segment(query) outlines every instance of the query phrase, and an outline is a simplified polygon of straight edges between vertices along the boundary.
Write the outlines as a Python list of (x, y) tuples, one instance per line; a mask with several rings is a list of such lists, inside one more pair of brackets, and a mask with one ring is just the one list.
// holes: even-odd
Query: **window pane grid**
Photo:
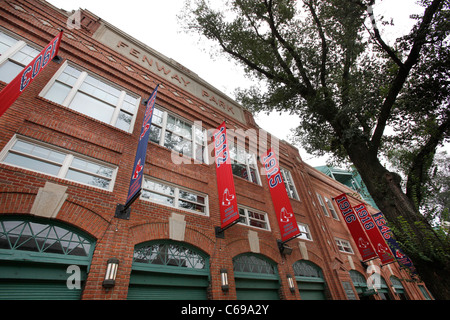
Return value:
[(339, 250), (339, 251), (347, 253), (352, 253), (353, 255), (353, 251), (349, 242), (345, 240), (339, 239), (335, 239), (336, 244)]
[(69, 180), (84, 184), (93, 186), (108, 190), (111, 190), (116, 169), (77, 157), (74, 157), (72, 154), (59, 152), (43, 146), (27, 141), (17, 139), (6, 153), (1, 162), (42, 173)]
[[(45, 98), (93, 118), (111, 125), (128, 132), (132, 130), (132, 125), (140, 99), (134, 97), (102, 80), (91, 75), (84, 71), (81, 71), (67, 64), (44, 95)], [(123, 94), (126, 98), (121, 98)]]
[(269, 230), (269, 226), (267, 220), (267, 213), (257, 212), (251, 209), (240, 207), (239, 210), (239, 214), (241, 219), (239, 223), (244, 224), (248, 226), (251, 226), (266, 230)]
[(208, 214), (207, 204), (207, 196), (201, 195), (181, 188), (176, 186), (172, 186), (161, 182), (157, 182), (147, 178), (144, 178), (144, 184), (141, 198), (148, 201), (155, 202), (165, 205), (206, 215)]
[(248, 152), (243, 148), (239, 147), (233, 145), (229, 147), (230, 153), (232, 170), (234, 175), (238, 176), (256, 184), (261, 184), (259, 178), (257, 167), (254, 154)]
[(152, 124), (150, 130), (150, 141), (154, 142), (169, 149), (199, 161), (206, 163), (205, 151), (207, 142), (205, 138), (205, 133), (206, 131), (193, 125), (188, 122), (181, 119), (174, 115), (170, 114), (155, 107), (152, 119)]

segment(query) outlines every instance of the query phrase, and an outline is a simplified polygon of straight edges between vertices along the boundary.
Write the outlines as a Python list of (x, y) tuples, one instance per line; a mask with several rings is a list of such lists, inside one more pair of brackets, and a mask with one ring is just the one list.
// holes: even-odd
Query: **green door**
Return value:
[(155, 241), (139, 245), (135, 249), (131, 275), (127, 299), (132, 300), (207, 300), (207, 289), (209, 285), (209, 265), (207, 255), (195, 248), (187, 244), (173, 241)]
[[(307, 279), (299, 277), (296, 277), (297, 281), (297, 285), (299, 290), (301, 300), (326, 300), (325, 289), (325, 283), (322, 279), (322, 281), (316, 281), (316, 279)], [(298, 278), (302, 279), (300, 280), (302, 281), (298, 281)]]
[(268, 278), (270, 279), (255, 279), (247, 278), (250, 276), (237, 273), (238, 275), (235, 274), (235, 282), (236, 288), (237, 300), (279, 300), (279, 292), (278, 292), (280, 284), (278, 279)]
[(326, 283), (324, 278), (323, 273), (320, 267), (309, 261), (304, 260), (300, 260), (295, 262), (293, 266), (295, 277), (299, 291), (301, 300), (326, 300)]
[[(95, 243), (92, 239), (60, 223), (44, 219), (25, 218), (18, 216), (0, 217), (0, 300), (75, 300), (81, 297), (83, 283), (86, 279)], [(67, 268), (72, 265), (77, 267), (75, 272)]]
[(234, 275), (237, 299), (240, 300), (280, 300), (279, 294), (280, 282), (277, 270), (276, 264), (263, 256), (249, 253), (245, 253), (237, 256), (233, 259)]

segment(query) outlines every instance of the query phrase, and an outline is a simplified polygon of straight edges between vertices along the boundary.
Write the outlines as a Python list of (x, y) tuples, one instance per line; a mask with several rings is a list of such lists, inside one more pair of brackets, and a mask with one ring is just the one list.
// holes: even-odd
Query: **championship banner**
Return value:
[(363, 261), (371, 260), (372, 259), (377, 258), (377, 255), (371, 244), (352, 207), (345, 193), (335, 198), (337, 204), (355, 242), (362, 257)]
[(0, 92), (0, 115), (1, 117), (16, 100), (20, 95), (32, 82), (38, 75), (58, 53), (63, 31), (61, 31), (41, 52), (37, 57), (36, 57)]
[(272, 200), (277, 217), (278, 223), (281, 233), (281, 241), (285, 242), (300, 235), (300, 232), (292, 209), (279, 166), (275, 153), (270, 148), (265, 156), (262, 157), (270, 190)]
[(372, 216), (375, 222), (383, 237), (387, 243), (393, 255), (397, 261), (401, 266), (410, 270), (413, 275), (417, 275), (417, 271), (409, 257), (405, 254), (403, 252), (397, 242), (393, 237), (390, 228), (387, 226), (387, 222), (381, 212), (380, 212), (373, 215)]
[(392, 253), (382, 235), (379, 230), (376, 226), (375, 222), (372, 217), (363, 203), (362, 203), (354, 207), (354, 209), (360, 221), (376, 252), (382, 263), (382, 264), (386, 264), (394, 262), (395, 260), (393, 257)]
[(143, 170), (146, 156), (151, 124), (157, 92), (159, 85), (157, 85), (146, 104), (146, 109), (141, 130), (138, 146), (135, 159), (134, 167), (131, 179), (130, 184), (127, 200), (124, 207), (128, 207), (139, 195), (141, 191), (143, 176)]
[(238, 209), (231, 162), (231, 159), (227, 141), (226, 126), (224, 121), (217, 129), (214, 134), (214, 147), (218, 192), (220, 204), (220, 212), (221, 228), (224, 229), (229, 226), (240, 218)]

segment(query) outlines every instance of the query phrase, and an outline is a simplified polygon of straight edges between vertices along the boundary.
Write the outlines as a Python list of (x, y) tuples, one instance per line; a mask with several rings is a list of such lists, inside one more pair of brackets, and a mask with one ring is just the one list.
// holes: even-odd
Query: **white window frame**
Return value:
[(325, 197), (324, 198), (329, 210), (330, 211), (333, 218), (339, 221), (339, 218), (337, 213), (332, 202), (329, 198)]
[[(168, 207), (173, 208), (184, 211), (197, 214), (202, 216), (209, 217), (209, 199), (208, 195), (194, 190), (171, 183), (145, 175), (144, 177), (144, 181), (143, 185), (145, 185), (145, 180), (147, 180), (166, 186), (170, 187), (174, 189), (174, 195), (172, 196), (152, 190), (143, 188), (144, 191), (146, 190), (151, 193), (160, 194), (165, 197), (169, 197), (174, 199), (174, 203), (172, 207), (172, 205), (166, 204), (148, 199), (143, 197), (144, 192), (140, 195), (140, 199), (144, 201), (153, 203)], [(188, 192), (205, 198), (205, 203), (203, 204), (181, 198), (180, 197), (180, 191)], [(205, 207), (205, 212), (201, 212), (194, 210), (184, 208), (179, 205), (180, 200), (191, 203), (198, 204)]]
[[(291, 172), (287, 169), (282, 167), (280, 167), (281, 175), (282, 173), (284, 183), (289, 197), (296, 200), (300, 200), (297, 190), (295, 186), (294, 180), (293, 180)], [(288, 183), (292, 188), (292, 195), (290, 191), (291, 189), (287, 187)], [(289, 182), (290, 180), (291, 184)]]
[[(268, 214), (262, 211), (251, 208), (246, 206), (238, 205), (238, 208), (240, 217), (241, 217), (239, 208), (240, 210), (241, 208), (244, 212), (245, 218), (246, 221), (242, 221), (242, 218), (239, 222), (239, 224), (254, 228), (261, 230), (271, 231), (270, 225), (268, 217)], [(255, 219), (252, 217), (250, 217), (248, 211), (251, 211), (258, 214), (263, 215), (265, 220), (263, 222), (266, 224), (267, 228), (263, 228), (251, 225), (250, 220), (262, 221), (263, 220)]]
[(0, 66), (1, 66), (8, 61), (12, 61), (12, 63), (16, 64), (25, 68), (26, 66), (19, 62), (11, 59), (13, 56), (27, 46), (37, 51), (36, 57), (42, 51), (42, 47), (38, 49), (36, 45), (35, 44), (31, 45), (23, 40), (17, 35), (0, 28), (0, 32), (16, 40), (16, 43), (13, 45), (2, 54), (0, 56)]
[[(160, 137), (158, 142), (150, 140), (151, 141), (158, 144), (163, 147), (174, 151), (176, 151), (166, 146), (165, 145), (165, 135), (166, 135), (168, 119), (169, 115), (191, 126), (191, 143), (192, 157), (189, 157), (196, 161), (200, 161), (195, 156), (197, 153), (197, 146), (202, 146), (203, 148), (202, 155), (203, 159), (203, 163), (208, 164), (208, 156), (207, 135), (207, 131), (194, 122), (194, 123), (172, 112), (168, 111), (159, 105), (155, 104), (155, 109), (162, 113), (162, 123), (155, 125), (152, 121), (152, 126), (155, 126), (161, 129)], [(197, 140), (197, 136), (194, 131), (197, 129), (202, 131), (203, 139), (202, 144)], [(176, 133), (173, 134), (177, 135)]]
[[(116, 178), (118, 170), (117, 166), (77, 153), (46, 143), (26, 137), (17, 135), (14, 135), (12, 139), (7, 144), (4, 149), (0, 153), (0, 162), (6, 165), (41, 174), (58, 178), (101, 190), (112, 192), (114, 188)], [(35, 170), (4, 162), (5, 159), (17, 141), (28, 143), (60, 153), (64, 153), (65, 158), (62, 164), (57, 164), (61, 167), (57, 175), (53, 175), (42, 171)], [(111, 178), (108, 178), (91, 172), (76, 168), (73, 168), (73, 170), (93, 176), (97, 176), (102, 179), (109, 180), (110, 182), (108, 188), (103, 188), (93, 185), (66, 178), (67, 173), (71, 167), (72, 163), (75, 158), (83, 160), (109, 168), (113, 170)], [(17, 151), (13, 151), (13, 153), (25, 156), (32, 159), (36, 159), (43, 162), (52, 163), (52, 161)]]
[(308, 225), (306, 224), (301, 223), (297, 223), (298, 227), (299, 227), (299, 231), (301, 232), (300, 236), (297, 238), (299, 239), (311, 241), (313, 241), (311, 233)]
[[(354, 254), (354, 252), (350, 242), (347, 240), (342, 239), (338, 238), (335, 238), (336, 247), (337, 246), (339, 251), (345, 253), (350, 254)], [(345, 250), (346, 249), (348, 250)]]
[(329, 214), (327, 210), (324, 202), (321, 195), (318, 193), (316, 193), (319, 203), (322, 208), (323, 212), (324, 212), (325, 216), (329, 217)]
[[(76, 95), (80, 90), (80, 88), (88, 76), (88, 75), (122, 92), (117, 103), (114, 107), (111, 103), (110, 106), (115, 108), (113, 114), (109, 123), (97, 119), (95, 120), (105, 123), (123, 131), (123, 130), (116, 126), (125, 98), (127, 94), (137, 99), (134, 112), (132, 118), (129, 130), (124, 132), (132, 133), (134, 128), (135, 123), (141, 99), (137, 94), (133, 93), (90, 71), (66, 60), (55, 74), (39, 94), (39, 96), (45, 98), (45, 96), (53, 86), (59, 76), (63, 73), (67, 66), (69, 66), (81, 72), (75, 83), (61, 105), (70, 109), (69, 106), (74, 99)], [(84, 116), (95, 119), (88, 115)], [(128, 110), (127, 113), (131, 113)]]
[[(244, 148), (244, 147), (237, 145), (230, 145), (229, 149), (230, 151), (230, 157), (232, 161), (231, 164), (235, 164), (232, 162), (235, 162), (243, 166), (245, 166), (247, 174), (248, 179), (238, 175), (234, 175), (241, 178), (253, 183), (261, 186), (262, 185), (259, 173), (259, 171), (257, 163), (255, 154), (251, 153)], [(239, 152), (244, 152), (245, 156), (245, 163), (241, 162), (236, 159)], [(253, 181), (253, 177), (251, 173), (250, 167), (255, 170), (255, 175), (256, 181)], [(252, 166), (250, 163), (250, 158), (253, 164)], [(236, 150), (235, 155), (233, 151)], [(236, 158), (235, 156), (236, 153)]]

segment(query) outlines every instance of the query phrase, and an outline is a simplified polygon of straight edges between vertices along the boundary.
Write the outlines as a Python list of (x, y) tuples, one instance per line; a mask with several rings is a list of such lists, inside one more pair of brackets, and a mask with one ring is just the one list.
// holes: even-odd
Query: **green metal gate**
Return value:
[(237, 300), (279, 300), (279, 294), (280, 282), (277, 269), (276, 264), (263, 256), (249, 253), (247, 253), (236, 256), (233, 261)]
[(142, 244), (135, 248), (132, 269), (127, 299), (132, 300), (207, 300), (207, 289), (209, 285), (209, 259), (207, 255), (192, 246), (184, 243), (165, 240), (160, 241), (154, 241)]
[[(83, 283), (86, 279), (95, 245), (94, 240), (87, 236), (63, 224), (44, 219), (38, 219), (13, 216), (5, 216), (0, 218), (0, 300), (69, 300), (80, 299)], [(79, 282), (66, 281), (74, 274), (66, 268), (72, 265), (76, 267)]]
[(299, 291), (301, 300), (326, 300), (326, 284), (321, 268), (309, 261), (301, 260), (296, 262), (295, 262), (293, 266), (295, 277)]

